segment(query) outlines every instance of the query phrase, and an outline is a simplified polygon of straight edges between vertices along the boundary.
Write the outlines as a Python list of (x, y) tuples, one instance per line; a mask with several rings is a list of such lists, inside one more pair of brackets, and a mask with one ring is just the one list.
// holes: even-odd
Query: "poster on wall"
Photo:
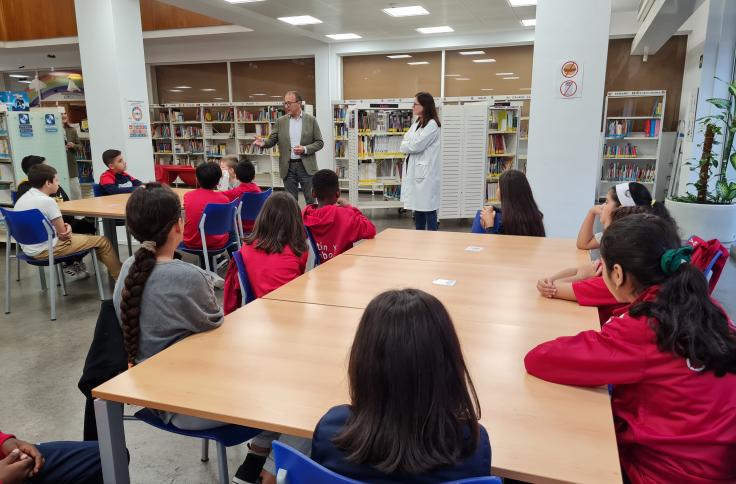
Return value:
[(30, 106), (39, 106), (39, 92), (43, 101), (84, 101), (84, 85), (81, 71), (71, 70), (59, 70), (39, 74), (37, 78), (33, 80), (30, 86), (33, 89), (27, 90)]
[(33, 126), (32, 126), (29, 113), (18, 113), (19, 127), (19, 132), (21, 137), (33, 137)]
[(56, 117), (54, 114), (48, 113), (44, 115), (45, 121), (45, 131), (49, 133), (53, 133), (58, 131), (58, 128), (56, 122)]
[(0, 91), (0, 103), (5, 104), (8, 111), (29, 111), (29, 101), (28, 96), (25, 92), (5, 91)]
[(145, 103), (142, 101), (136, 101), (128, 100), (128, 138), (148, 138), (148, 128), (144, 118), (144, 113)]
[(557, 97), (565, 99), (572, 99), (582, 97), (583, 83), (583, 63), (577, 60), (568, 58), (559, 62), (556, 67), (556, 79), (555, 88), (557, 92)]

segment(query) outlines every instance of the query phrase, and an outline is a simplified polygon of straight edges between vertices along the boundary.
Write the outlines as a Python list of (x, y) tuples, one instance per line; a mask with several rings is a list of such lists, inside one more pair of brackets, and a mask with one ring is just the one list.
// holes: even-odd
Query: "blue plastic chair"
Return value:
[(7, 243), (5, 271), (6, 300), (5, 313), (9, 314), (11, 310), (10, 259), (10, 249), (11, 239), (15, 239), (16, 243), (26, 245), (48, 243), (48, 257), (44, 259), (36, 259), (25, 254), (21, 251), (16, 253), (16, 257), (33, 266), (41, 267), (49, 267), (47, 284), (41, 272), (42, 289), (48, 289), (51, 310), (51, 321), (56, 320), (56, 282), (57, 275), (64, 296), (67, 295), (63, 271), (60, 264), (76, 260), (80, 257), (91, 253), (100, 299), (104, 301), (104, 296), (97, 258), (95, 250), (89, 250), (81, 251), (61, 257), (54, 257), (53, 248), (54, 228), (39, 209), (34, 209), (23, 211), (17, 211), (0, 208), (0, 212), (4, 218), (7, 226)]
[(471, 231), (472, 233), (481, 234), (485, 234), (486, 232), (484, 228), (482, 227), (480, 219), (481, 211), (482, 210), (478, 210), (476, 213), (475, 217), (472, 224)]
[[(99, 183), (92, 183), (93, 197), (100, 197), (107, 196), (102, 190)], [(129, 257), (132, 256), (132, 241), (130, 233), (126, 228), (126, 236), (128, 248), (128, 253)], [(115, 224), (117, 226), (124, 226), (126, 221), (117, 220)], [(95, 219), (95, 225), (97, 226), (97, 219)]]
[[(272, 444), (278, 484), (311, 484), (315, 483), (326, 484), (364, 484), (363, 481), (354, 480), (336, 473), (322, 466), (291, 447), (275, 440)], [(444, 484), (502, 484), (502, 480), (494, 476), (483, 476), (448, 482)]]
[(225, 246), (217, 248), (207, 248), (206, 235), (240, 234), (240, 222), (237, 217), (239, 206), (241, 201), (237, 199), (229, 203), (221, 204), (210, 203), (206, 205), (199, 223), (199, 228), (202, 245), (202, 249), (198, 249), (186, 247), (183, 242), (179, 245), (178, 249), (184, 252), (197, 255), (204, 259), (205, 269), (209, 272), (215, 272), (215, 268), (210, 268), (210, 260), (216, 256), (225, 252), (230, 252), (235, 244), (238, 250), (240, 249), (240, 238), (236, 236), (234, 242), (228, 242)]
[[(241, 197), (241, 203), (240, 216), (241, 222), (254, 222), (261, 210), (267, 199), (271, 196), (274, 189), (270, 188), (260, 193), (244, 193)], [(240, 236), (244, 237), (249, 234), (244, 234), (241, 227)]]
[(93, 196), (95, 197), (99, 197), (106, 196), (106, 194), (102, 191), (99, 183), (94, 183), (92, 184)]
[(208, 444), (210, 440), (216, 442), (217, 451), (219, 482), (223, 484), (229, 484), (229, 480), (227, 460), (227, 448), (247, 441), (259, 434), (263, 430), (235, 425), (226, 425), (212, 429), (200, 430), (182, 430), (170, 424), (165, 424), (152, 410), (145, 408), (133, 414), (137, 419), (161, 430), (184, 436), (202, 439), (202, 462), (208, 461), (209, 448)]
[(13, 190), (12, 189), (10, 193), (11, 199), (11, 201), (14, 207), (17, 201), (17, 191)]
[(314, 262), (313, 266), (316, 267), (322, 263), (321, 256), (317, 246), (316, 241), (310, 229), (305, 225), (305, 229), (307, 236), (308, 241), (314, 255)]
[(712, 273), (713, 268), (722, 255), (721, 251), (717, 251), (713, 256), (711, 260), (706, 268), (703, 273), (706, 279), (706, 280), (710, 280)]
[(238, 273), (238, 278), (241, 290), (241, 307), (251, 302), (256, 299), (254, 292), (250, 284), (244, 260), (240, 251), (236, 251), (231, 253), (236, 265)]

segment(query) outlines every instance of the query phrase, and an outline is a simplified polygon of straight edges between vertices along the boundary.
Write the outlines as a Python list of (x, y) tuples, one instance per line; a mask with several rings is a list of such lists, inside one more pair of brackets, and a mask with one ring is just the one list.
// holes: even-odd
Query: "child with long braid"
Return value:
[[(125, 350), (130, 365), (138, 364), (187, 336), (219, 327), (223, 321), (223, 312), (215, 297), (213, 281), (209, 274), (195, 265), (174, 259), (175, 249), (182, 240), (183, 228), (180, 199), (169, 187), (156, 183), (148, 183), (132, 193), (126, 205), (126, 224), (132, 235), (142, 244), (135, 254), (124, 263), (114, 291), (113, 302), (122, 327)], [(218, 422), (166, 412), (157, 412), (163, 421), (187, 430), (199, 430), (225, 425)]]

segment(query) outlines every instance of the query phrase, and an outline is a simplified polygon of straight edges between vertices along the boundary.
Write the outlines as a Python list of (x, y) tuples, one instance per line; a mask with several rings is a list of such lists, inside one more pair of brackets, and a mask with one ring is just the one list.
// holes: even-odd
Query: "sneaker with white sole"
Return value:
[(83, 280), (89, 278), (90, 275), (84, 270), (80, 269), (79, 263), (74, 263), (74, 264), (67, 266), (64, 270), (65, 277), (70, 280), (73, 281)]

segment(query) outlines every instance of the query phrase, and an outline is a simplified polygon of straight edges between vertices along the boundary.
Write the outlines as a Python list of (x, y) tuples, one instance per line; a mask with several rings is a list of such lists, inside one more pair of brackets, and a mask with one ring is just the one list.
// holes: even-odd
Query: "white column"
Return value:
[(333, 114), (331, 104), (331, 86), (333, 82), (331, 57), (333, 54), (329, 45), (325, 45), (316, 49), (315, 58), (315, 98), (314, 103), (316, 116), (322, 135), (324, 143), (324, 148), (317, 153), (317, 161), (319, 169), (335, 169), (334, 156), (334, 141)]
[[(574, 237), (587, 211), (595, 200), (601, 132), (601, 122), (611, 11), (611, 0), (539, 0), (536, 10), (536, 25), (534, 47), (527, 172), (536, 200), (543, 212), (547, 236)], [(582, 79), (577, 80), (580, 97), (562, 98), (560, 92), (560, 66), (566, 60), (576, 61), (582, 67)]]
[(85, 99), (90, 128), (90, 134), (94, 173), (97, 180), (102, 172), (107, 169), (102, 162), (101, 155), (106, 149), (119, 149), (128, 163), (128, 171), (136, 178), (146, 181), (154, 180), (153, 155), (149, 129), (146, 138), (131, 138), (128, 131), (129, 101), (141, 101), (145, 124), (150, 126), (148, 97), (141, 24), (139, 0), (75, 0), (75, 5), (81, 62), (85, 87)]

